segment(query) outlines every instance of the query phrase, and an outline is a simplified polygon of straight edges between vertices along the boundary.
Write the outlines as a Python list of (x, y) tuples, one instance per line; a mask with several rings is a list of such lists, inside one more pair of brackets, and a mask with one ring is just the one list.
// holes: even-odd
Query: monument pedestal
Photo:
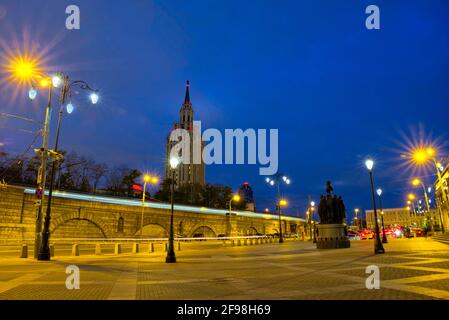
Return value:
[(350, 242), (346, 234), (345, 229), (345, 225), (341, 224), (318, 224), (317, 227), (316, 244), (318, 249), (325, 249), (346, 248), (350, 248)]

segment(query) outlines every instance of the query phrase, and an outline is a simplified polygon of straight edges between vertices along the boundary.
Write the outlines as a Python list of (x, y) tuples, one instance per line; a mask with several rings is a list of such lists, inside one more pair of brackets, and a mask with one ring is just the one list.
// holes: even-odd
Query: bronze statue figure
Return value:
[(333, 190), (332, 183), (331, 185), (331, 181), (327, 181), (326, 186), (326, 191), (328, 195), (332, 194)]
[(333, 190), (334, 190), (330, 181), (327, 181), (326, 186), (327, 197), (321, 195), (320, 200), (318, 207), (318, 212), (320, 219), (320, 224), (341, 224), (345, 222), (346, 216), (346, 210), (345, 205), (341, 196), (337, 197), (337, 195), (333, 194)]

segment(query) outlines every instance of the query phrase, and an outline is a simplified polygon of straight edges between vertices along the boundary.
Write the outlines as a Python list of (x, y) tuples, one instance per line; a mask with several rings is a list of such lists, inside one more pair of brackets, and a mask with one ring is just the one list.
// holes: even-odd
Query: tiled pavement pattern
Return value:
[[(0, 299), (371, 299), (449, 299), (449, 246), (429, 239), (394, 239), (385, 245), (386, 255), (373, 255), (373, 241), (353, 241), (351, 249), (327, 250), (316, 250), (312, 243), (295, 241), (278, 244), (268, 244), (253, 246), (225, 247), (220, 243), (189, 243), (183, 245), (182, 251), (177, 252), (178, 264), (164, 264), (165, 252), (97, 256), (87, 255), (78, 257), (60, 256), (49, 262), (38, 262), (31, 259), (10, 258), (10, 255), (2, 257), (0, 247)], [(72, 263), (80, 267), (81, 273), (81, 289), (68, 291), (65, 286), (66, 275), (65, 268)], [(365, 270), (368, 265), (376, 265), (380, 268), (381, 290), (369, 290), (365, 288), (366, 275)]]

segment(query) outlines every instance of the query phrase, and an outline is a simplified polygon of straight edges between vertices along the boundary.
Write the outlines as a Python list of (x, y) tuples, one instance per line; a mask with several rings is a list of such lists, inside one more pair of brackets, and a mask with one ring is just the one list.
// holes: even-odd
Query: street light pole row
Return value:
[(443, 187), (443, 180), (441, 174), (440, 169), (442, 165), (438, 163), (436, 156), (437, 155), (437, 151), (434, 147), (430, 146), (420, 146), (410, 151), (410, 153), (401, 155), (404, 158), (408, 158), (413, 164), (420, 165), (424, 165), (428, 164), (429, 160), (433, 163), (436, 169), (438, 178), (437, 182), (441, 183), (441, 195), (442, 201), (439, 202), (438, 208), (440, 215), (440, 219), (441, 229), (442, 233), (445, 233), (445, 228), (444, 224), (445, 220), (443, 216), (445, 214), (447, 215), (449, 211), (449, 207), (448, 196), (446, 191)]

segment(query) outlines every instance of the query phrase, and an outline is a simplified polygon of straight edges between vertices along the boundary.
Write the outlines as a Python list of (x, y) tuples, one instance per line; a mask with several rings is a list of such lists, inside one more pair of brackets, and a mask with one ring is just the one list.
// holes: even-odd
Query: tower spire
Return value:
[(190, 106), (192, 105), (190, 101), (190, 94), (189, 92), (190, 84), (189, 80), (187, 80), (186, 85), (186, 89), (185, 100), (183, 104), (183, 106)]

